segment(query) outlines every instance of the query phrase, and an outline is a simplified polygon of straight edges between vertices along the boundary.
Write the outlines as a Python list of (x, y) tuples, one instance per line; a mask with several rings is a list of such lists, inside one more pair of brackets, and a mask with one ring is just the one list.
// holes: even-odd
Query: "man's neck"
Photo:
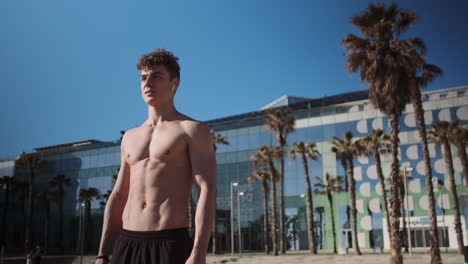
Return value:
[(144, 123), (147, 125), (151, 126), (155, 126), (159, 124), (163, 121), (167, 121), (172, 120), (177, 116), (178, 112), (175, 107), (173, 103), (167, 103), (169, 104), (159, 105), (148, 105), (148, 120)]

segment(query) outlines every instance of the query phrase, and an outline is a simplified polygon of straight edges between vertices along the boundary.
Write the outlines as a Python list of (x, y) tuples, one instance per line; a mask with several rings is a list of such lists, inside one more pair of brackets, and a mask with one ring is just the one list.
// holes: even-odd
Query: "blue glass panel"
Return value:
[(285, 196), (294, 196), (298, 195), (297, 181), (295, 180), (285, 180)]
[(346, 233), (341, 231), (343, 229), (349, 229), (351, 225), (349, 219), (347, 211), (348, 211), (348, 207), (347, 205), (343, 205), (339, 207), (338, 217), (339, 221), (339, 223), (337, 228), (337, 232), (339, 232), (340, 238), (340, 248), (347, 248), (348, 246), (348, 242), (347, 238)]
[[(347, 131), (350, 131), (354, 134), (352, 135), (357, 135), (358, 133), (358, 132), (356, 128), (357, 124), (357, 122), (353, 121), (354, 122), (349, 122), (333, 124), (336, 128), (335, 130), (336, 132), (333, 136), (339, 137), (343, 137)], [(327, 134), (325, 134), (328, 136), (331, 136)]]
[[(383, 227), (383, 216), (382, 212), (376, 213), (374, 213), (370, 212), (371, 220), (372, 224), (372, 228), (375, 229), (382, 229)], [(382, 205), (381, 208), (382, 210)]]
[(287, 138), (288, 145), (291, 145), (296, 142), (299, 142), (300, 140), (298, 136), (298, 130), (295, 130), (295, 131), (289, 134)]
[(236, 146), (236, 150), (245, 150), (248, 144), (248, 143), (247, 139), (245, 135), (241, 135), (236, 137), (237, 141)]
[[(330, 140), (334, 137), (332, 136), (336, 136), (337, 133), (342, 134), (346, 133), (345, 132), (340, 130), (336, 131), (336, 126), (332, 125), (327, 125), (323, 126), (323, 132), (325, 136), (326, 137), (322, 140)], [(341, 135), (340, 136), (341, 138)]]
[(259, 147), (263, 145), (269, 145), (271, 141), (277, 141), (270, 135), (272, 134), (265, 132), (263, 132), (259, 134), (259, 141), (257, 146), (254, 147)]
[(323, 138), (323, 130), (321, 126), (315, 126), (313, 127), (309, 127), (305, 128), (306, 132), (305, 135), (305, 139), (306, 137), (307, 141), (318, 142), (324, 141)]
[(320, 157), (318, 161), (308, 161), (309, 169), (309, 177), (311, 181), (312, 189), (314, 185), (315, 184), (320, 182), (315, 178), (317, 177), (321, 179), (323, 178), (323, 166), (322, 168)]
[(347, 205), (341, 205), (340, 207), (339, 205), (338, 220), (339, 218), (338, 224), (339, 222), (338, 229), (344, 229), (351, 228), (350, 219), (349, 221), (348, 210), (349, 206)]
[(340, 160), (337, 160), (337, 164), (336, 169), (337, 170), (336, 175), (333, 174), (333, 172), (329, 172), (330, 175), (333, 176), (338, 176), (342, 177), (343, 181), (344, 181), (343, 186), (343, 188), (346, 188), (347, 184), (348, 186), (347, 176), (344, 168)]
[(230, 146), (229, 151), (237, 151), (238, 149), (238, 137), (236, 136), (231, 136), (233, 137), (229, 137), (228, 139), (230, 143)]
[(447, 214), (446, 210), (442, 209), (439, 205), (437, 201), (437, 197), (435, 203), (436, 211), (436, 215), (443, 215), (443, 210), (444, 212), (444, 214), (447, 215)]

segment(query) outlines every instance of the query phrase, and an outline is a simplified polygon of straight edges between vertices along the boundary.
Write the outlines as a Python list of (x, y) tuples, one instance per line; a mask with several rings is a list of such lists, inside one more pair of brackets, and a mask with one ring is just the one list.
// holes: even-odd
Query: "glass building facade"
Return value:
[[(249, 183), (247, 179), (253, 168), (251, 157), (258, 147), (271, 144), (277, 145), (275, 136), (265, 128), (263, 118), (264, 112), (260, 111), (206, 121), (210, 128), (223, 135), (230, 144), (217, 146), (217, 170), (218, 174), (217, 217), (216, 221), (218, 233), (217, 246), (219, 251), (230, 251), (231, 219), (231, 197), (230, 188), (232, 181), (240, 184), (233, 188), (235, 249), (238, 250), (239, 233), (241, 234), (243, 251), (263, 251), (263, 198), (260, 182)], [(388, 118), (373, 107), (368, 100), (367, 90), (316, 99), (282, 97), (266, 107), (281, 107), (286, 105), (292, 109), (295, 120), (295, 131), (287, 136), (287, 148), (299, 141), (316, 143), (321, 156), (315, 161), (308, 160), (310, 178), (313, 186), (326, 174), (344, 176), (346, 171), (331, 150), (332, 137), (344, 137), (346, 131), (351, 131), (356, 138), (367, 136), (374, 128), (390, 132)], [(77, 248), (80, 214), (79, 189), (96, 186), (103, 194), (113, 186), (112, 175), (116, 174), (120, 164), (120, 142), (87, 141), (37, 149), (49, 163), (48, 171), (37, 174), (38, 191), (54, 176), (61, 173), (72, 179), (72, 185), (66, 189), (65, 202), (65, 249), (71, 251)], [(400, 120), (400, 165), (414, 168), (407, 182), (408, 192), (405, 210), (408, 214), (412, 247), (429, 247), (429, 230), (428, 205), (424, 169), (423, 155), (412, 106), (408, 105)], [(389, 248), (385, 213), (382, 206), (382, 190), (377, 176), (374, 158), (359, 157), (354, 160), (354, 177), (356, 181), (358, 241), (361, 248)], [(305, 203), (305, 181), (304, 172), (300, 159), (285, 162), (285, 207), (288, 222), (287, 231), (289, 250), (308, 249), (307, 227)], [(349, 193), (344, 192), (333, 195), (334, 208), (330, 208), (328, 201), (324, 196), (314, 194), (314, 227), (319, 249), (333, 249), (332, 221), (336, 221), (336, 236), (338, 248), (352, 247), (351, 228), (349, 217)], [(429, 141), (429, 146), (433, 176), (441, 182), (435, 186), (436, 207), (442, 247), (458, 248), (453, 223), (452, 204), (446, 170), (441, 147)], [(468, 126), (468, 86), (422, 93), (427, 128), (431, 127), (431, 122), (442, 120), (451, 121), (460, 120), (463, 126)], [(22, 247), (24, 220), (22, 198), (17, 192), (8, 209), (8, 245), (11, 250)], [(463, 230), (466, 244), (468, 205), (461, 164), (457, 154), (459, 150), (453, 147), (455, 178), (460, 197)], [(90, 249), (97, 251), (100, 238), (103, 210), (99, 202), (95, 201), (92, 206), (89, 235), (92, 242)], [(27, 175), (15, 169), (15, 158), (0, 160), (0, 175), (14, 176), (27, 179)], [(37, 207), (34, 242), (42, 243), (44, 211)], [(54, 247), (57, 242), (58, 209), (52, 205), (50, 245)], [(382, 157), (384, 176), (389, 177), (391, 159), (389, 154)], [(334, 210), (335, 219), (331, 220), (331, 210)], [(244, 192), (237, 203), (237, 194)]]

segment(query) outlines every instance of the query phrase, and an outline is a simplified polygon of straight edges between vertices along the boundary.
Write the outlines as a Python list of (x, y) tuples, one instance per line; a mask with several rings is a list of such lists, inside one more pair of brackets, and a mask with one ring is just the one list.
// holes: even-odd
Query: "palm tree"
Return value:
[(120, 130), (120, 134), (121, 134), (119, 141), (120, 142), (122, 142), (123, 137), (126, 132), (125, 130)]
[(298, 219), (299, 219), (298, 215), (293, 215), (291, 216), (286, 216), (286, 228), (288, 231), (291, 227), (292, 231), (291, 230), (290, 235), (287, 236), (288, 240), (288, 241), (292, 241), (294, 245), (294, 250), (297, 250), (296, 244), (297, 236), (297, 229)]
[(400, 18), (395, 20), (389, 17), (387, 18), (387, 22), (395, 26), (395, 38), (388, 41), (389, 46), (393, 44), (396, 48), (393, 52), (400, 53), (397, 55), (408, 59), (405, 63), (405, 74), (409, 74), (409, 82), (406, 87), (409, 89), (410, 99), (413, 106), (418, 130), (424, 155), (424, 159), (426, 180), (426, 188), (428, 195), (428, 205), (430, 220), (431, 255), (432, 263), (439, 263), (441, 262), (437, 224), (437, 217), (435, 207), (435, 200), (433, 186), (433, 179), (428, 146), (424, 112), (421, 96), (421, 89), (426, 88), (429, 83), (442, 74), (442, 69), (435, 65), (426, 63), (425, 57), (426, 51), (426, 46), (422, 38), (400, 39), (400, 34), (414, 24), (419, 17), (416, 13), (408, 10), (398, 9), (395, 4), (395, 10), (390, 15), (396, 15), (400, 14)]
[(91, 202), (93, 199), (98, 200), (101, 198), (101, 194), (98, 188), (91, 187), (87, 189), (81, 189), (79, 193), (79, 200), (80, 202), (84, 202), (84, 208), (85, 212), (83, 220), (84, 226), (82, 234), (83, 234), (83, 237), (81, 238), (86, 244), (83, 250), (85, 251), (89, 243), (89, 239), (86, 234), (87, 232), (86, 224), (89, 220), (91, 215)]
[(307, 161), (307, 157), (313, 160), (317, 160), (319, 153), (315, 143), (306, 143), (302, 142), (294, 143), (292, 149), (288, 152), (290, 160), (294, 160), (300, 154), (302, 163), (304, 170), (304, 174), (306, 182), (306, 203), (307, 219), (308, 229), (309, 247), (309, 251), (314, 254), (317, 254), (314, 227), (313, 220), (314, 222), (313, 207), (312, 190), (309, 175), (309, 170)]
[(323, 221), (324, 207), (316, 207), (315, 209), (317, 212), (319, 216), (319, 224), (318, 228), (320, 229), (320, 242), (319, 240), (320, 249), (323, 249)]
[(120, 167), (117, 168), (117, 173), (112, 175), (112, 182), (114, 185), (117, 180), (119, 171), (120, 171)]
[(405, 190), (406, 180), (410, 180), (412, 176), (405, 175), (405, 168), (401, 168), (403, 169), (400, 169), (398, 185), (400, 197), (400, 201), (401, 201), (403, 206), (402, 207), (402, 233), (401, 235), (405, 249), (405, 253), (409, 253), (409, 240), (407, 228), (406, 214), (406, 210), (410, 211), (409, 210), (409, 208), (404, 208), (406, 207), (405, 200)]
[(267, 129), (275, 134), (279, 146), (278, 157), (280, 168), (280, 174), (279, 172), (280, 180), (280, 250), (281, 254), (285, 254), (285, 217), (284, 194), (284, 149), (287, 143), (287, 138), (288, 134), (294, 131), (294, 118), (292, 114), (292, 110), (288, 108), (278, 108), (276, 109), (268, 109), (264, 118)]
[(264, 228), (263, 230), (264, 234), (264, 239), (265, 253), (268, 254), (270, 253), (269, 241), (268, 222), (269, 224), (268, 215), (268, 190), (269, 192), (268, 181), (270, 180), (270, 176), (267, 171), (265, 167), (261, 169), (253, 171), (249, 177), (248, 178), (248, 183), (252, 183), (258, 180), (261, 182), (263, 196), (264, 222), (263, 220)]
[[(220, 144), (229, 145), (229, 143), (222, 134), (217, 134), (212, 130), (210, 130), (212, 138), (214, 151), (216, 152), (217, 148), (216, 144)], [(215, 210), (214, 219), (214, 223), (212, 233), (212, 253), (213, 255), (217, 254), (217, 249), (216, 245), (217, 237), (217, 232), (216, 211), (217, 203), (215, 203), (215, 207), (214, 212)]]
[(314, 193), (320, 195), (326, 195), (329, 205), (331, 215), (331, 219), (333, 238), (333, 249), (334, 249), (333, 253), (337, 254), (336, 236), (336, 232), (334, 212), (333, 199), (333, 192), (343, 192), (345, 191), (342, 185), (344, 181), (341, 176), (334, 177), (330, 176), (330, 174), (326, 172), (325, 179), (325, 183), (321, 178), (316, 177), (319, 183), (313, 185), (315, 188)]
[(459, 120), (457, 120), (452, 124), (452, 128), (451, 132), (449, 136), (449, 142), (457, 147), (459, 160), (461, 161), (464, 177), (464, 183), (467, 188), (468, 186), (468, 165), (466, 152), (465, 150), (467, 146), (468, 142), (468, 129), (464, 128), (461, 127), (461, 124)]
[(217, 149), (217, 144), (230, 145), (230, 144), (222, 134), (218, 133), (216, 133), (212, 130), (211, 129), (211, 134), (213, 143), (213, 147), (216, 153)]
[[(412, 94), (407, 91), (416, 84), (415, 63), (421, 61), (417, 51), (422, 42), (419, 38), (403, 40), (399, 37), (411, 24), (418, 17), (415, 13), (409, 10), (399, 8), (396, 4), (391, 4), (387, 7), (383, 4), (370, 4), (362, 14), (351, 17), (350, 23), (358, 27), (363, 38), (350, 33), (342, 42), (348, 53), (346, 58), (348, 71), (353, 73), (359, 71), (361, 81), (370, 84), (369, 98), (373, 105), (389, 117), (391, 130), (391, 146), (392, 152), (391, 175), (392, 182), (390, 190), (391, 194), (390, 204), (391, 208), (391, 263), (402, 263), (401, 243), (399, 231), (400, 205), (397, 184), (399, 171), (398, 148), (399, 119), (405, 108), (406, 104), (410, 102)], [(431, 264), (441, 263), (440, 254), (438, 247), (438, 231), (434, 226), (435, 216), (431, 213)], [(432, 182), (428, 180), (427, 189), (430, 195)], [(429, 207), (433, 202), (433, 197), (429, 197)]]
[(384, 205), (383, 206), (385, 210), (386, 214), (386, 220), (388, 229), (389, 237), (391, 237), (391, 233), (390, 216), (388, 208), (388, 201), (386, 191), (386, 187), (385, 180), (383, 175), (381, 157), (380, 155), (384, 155), (390, 152), (390, 137), (388, 134), (384, 134), (383, 130), (377, 129), (373, 130), (371, 134), (365, 137), (360, 141), (363, 145), (363, 150), (362, 154), (365, 156), (373, 156), (375, 160), (376, 164), (376, 170), (379, 181), (381, 185)]
[[(400, 172), (398, 175), (398, 183), (397, 181), (398, 188), (398, 192), (399, 198), (398, 198), (401, 202), (401, 211), (402, 217), (401, 215), (402, 223), (402, 229), (400, 234), (401, 242), (402, 247), (405, 247), (405, 253), (409, 253), (409, 248), (408, 231), (406, 225), (406, 213), (407, 207), (406, 209), (405, 194), (405, 186), (406, 182), (404, 180), (405, 176), (403, 175), (407, 172), (404, 172), (405, 168), (400, 168)], [(393, 179), (390, 178), (386, 179), (387, 184), (392, 184), (392, 180)], [(408, 175), (405, 179), (409, 179)]]
[(262, 146), (256, 149), (256, 151), (251, 158), (254, 162), (256, 167), (261, 167), (266, 166), (269, 172), (271, 185), (271, 199), (272, 203), (271, 208), (271, 225), (272, 247), (273, 255), (276, 256), (278, 255), (277, 243), (276, 212), (276, 179), (279, 179), (278, 173), (274, 165), (273, 160), (277, 157), (278, 153), (278, 149), (271, 145), (269, 146)]
[(453, 203), (454, 224), (457, 238), (459, 254), (463, 254), (463, 235), (461, 226), (460, 213), (459, 203), (458, 198), (454, 175), (453, 160), (451, 152), (451, 147), (449, 143), (449, 138), (452, 133), (453, 127), (449, 122), (445, 121), (440, 121), (436, 122), (432, 122), (432, 126), (434, 128), (429, 131), (429, 138), (437, 144), (442, 145), (444, 152), (444, 159), (448, 173), (449, 177)]
[[(424, 159), (426, 180), (426, 190), (428, 194), (428, 205), (430, 221), (430, 235), (431, 255), (432, 263), (441, 263), (439, 244), (439, 238), (437, 226), (437, 218), (435, 206), (435, 199), (433, 187), (433, 180), (427, 136), (424, 113), (420, 90), (426, 87), (433, 79), (442, 74), (442, 70), (438, 66), (431, 64), (427, 64), (424, 57), (426, 51), (426, 47), (423, 40), (419, 38), (413, 38), (415, 39), (399, 40), (402, 53), (411, 54), (411, 61), (413, 64), (412, 78), (408, 87), (410, 92), (410, 97), (414, 110), (418, 130), (424, 155)], [(406, 20), (402, 23), (404, 28), (410, 27), (418, 18), (417, 14), (413, 12), (408, 12), (404, 18)], [(407, 248), (404, 249), (407, 253)]]
[(57, 195), (59, 208), (59, 235), (58, 233), (59, 239), (59, 245), (60, 251), (63, 255), (64, 250), (63, 245), (63, 232), (64, 210), (64, 206), (63, 204), (65, 192), (64, 193), (64, 188), (68, 186), (71, 186), (71, 179), (63, 174), (57, 174), (50, 182), (50, 186), (56, 190), (57, 191)]
[(48, 248), (49, 227), (50, 207), (50, 203), (53, 202), (58, 202), (58, 193), (56, 190), (52, 190), (49, 185), (46, 189), (38, 193), (37, 193), (35, 198), (38, 203), (43, 203), (45, 206), (44, 230), (44, 249), (47, 254)]
[(2, 217), (2, 227), (1, 231), (2, 237), (0, 243), (0, 247), (6, 245), (6, 233), (7, 223), (6, 225), (7, 219), (7, 215), (9, 204), (9, 197), (10, 187), (14, 185), (14, 182), (15, 178), (13, 177), (8, 176), (4, 176), (0, 178), (0, 188), (4, 188), (5, 192), (5, 200)]
[(18, 198), (22, 203), (21, 210), (20, 210), (22, 214), (21, 218), (23, 222), (23, 230), (21, 240), (23, 240), (24, 241), (26, 233), (26, 224), (27, 204), (27, 196), (29, 188), (29, 184), (27, 180), (18, 180), (14, 179), (12, 187), (13, 187), (12, 190), (14, 194), (18, 194)]
[(29, 175), (29, 186), (27, 208), (26, 226), (25, 243), (25, 252), (29, 252), (32, 246), (32, 239), (33, 207), (33, 200), (35, 193), (34, 189), (35, 185), (35, 173), (45, 169), (46, 163), (37, 153), (32, 153), (28, 154), (23, 152), (16, 161), (16, 167), (20, 170), (26, 171)]
[(357, 237), (357, 221), (356, 198), (355, 190), (354, 169), (353, 158), (361, 155), (362, 149), (362, 143), (353, 141), (353, 136), (351, 131), (347, 131), (344, 140), (333, 136), (332, 145), (333, 145), (332, 150), (336, 155), (336, 158), (341, 160), (344, 165), (346, 172), (349, 187), (349, 191), (351, 200), (351, 210), (352, 228), (353, 244), (357, 255), (361, 255)]
[(112, 192), (112, 191), (110, 188), (106, 193), (102, 195), (100, 203), (101, 208), (104, 210), (108, 200)]

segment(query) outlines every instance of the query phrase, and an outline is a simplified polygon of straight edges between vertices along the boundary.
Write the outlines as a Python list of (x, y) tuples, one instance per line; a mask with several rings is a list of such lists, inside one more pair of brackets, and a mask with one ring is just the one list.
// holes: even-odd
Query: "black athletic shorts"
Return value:
[(187, 228), (179, 228), (177, 229), (170, 229), (155, 231), (139, 231), (121, 230), (120, 234), (114, 245), (111, 263), (114, 264), (185, 264), (191, 253), (193, 246), (193, 240), (190, 236)]

